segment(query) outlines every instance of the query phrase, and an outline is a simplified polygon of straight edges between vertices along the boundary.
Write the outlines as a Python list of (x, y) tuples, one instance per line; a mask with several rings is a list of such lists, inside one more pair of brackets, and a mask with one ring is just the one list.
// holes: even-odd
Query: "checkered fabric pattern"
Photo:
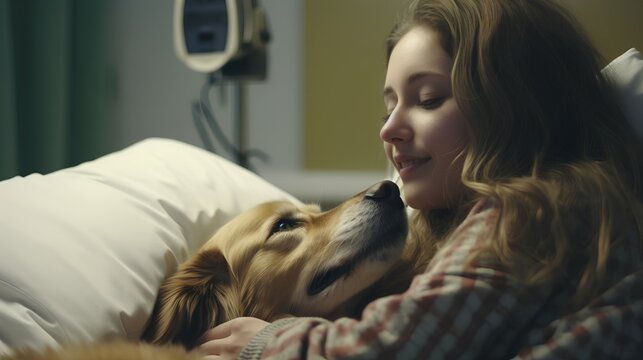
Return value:
[(505, 359), (514, 357), (533, 359), (558, 358), (607, 359), (639, 358), (643, 352), (643, 262), (637, 239), (631, 247), (623, 246), (624, 251), (612, 251), (615, 257), (610, 265), (610, 278), (615, 279), (608, 290), (578, 312), (562, 317), (557, 314), (572, 293), (568, 290), (549, 286), (526, 288), (502, 270), (488, 266), (472, 265), (467, 261), (470, 253), (489, 241), (489, 230), (497, 217), (497, 209), (476, 207), (437, 255), (424, 273), (415, 278), (409, 290), (402, 294), (376, 300), (365, 309), (361, 320), (344, 318), (331, 322), (317, 318), (291, 318), (278, 321), (268, 326), (253, 339), (240, 355), (240, 359), (321, 359)]

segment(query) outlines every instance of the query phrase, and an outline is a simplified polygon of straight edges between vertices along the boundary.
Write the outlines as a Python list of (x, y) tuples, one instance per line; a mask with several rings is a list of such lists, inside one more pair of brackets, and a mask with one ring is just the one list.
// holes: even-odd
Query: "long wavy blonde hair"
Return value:
[(427, 26), (439, 33), (442, 46), (453, 59), (452, 79), (454, 96), (467, 121), (470, 142), (462, 154), (466, 158), (461, 180), (469, 190), (458, 209), (423, 212), (413, 222), (430, 233), (428, 241), (436, 242), (455, 226), (476, 200), (485, 199), (498, 207), (500, 215), (494, 231), (492, 244), (477, 255), (491, 256), (529, 284), (564, 280), (576, 287), (571, 308), (579, 308), (601, 289), (611, 246), (623, 235), (624, 229), (634, 230), (640, 240), (643, 229), (640, 182), (642, 177), (641, 149), (619, 107), (610, 85), (600, 72), (603, 61), (573, 17), (561, 6), (546, 0), (416, 0), (411, 2), (408, 13), (392, 31), (388, 41), (388, 56), (403, 35), (415, 26)]

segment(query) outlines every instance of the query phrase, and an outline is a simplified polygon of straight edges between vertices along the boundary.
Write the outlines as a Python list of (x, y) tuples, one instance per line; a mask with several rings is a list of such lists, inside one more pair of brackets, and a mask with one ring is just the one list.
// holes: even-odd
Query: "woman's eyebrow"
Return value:
[(446, 75), (438, 72), (428, 71), (424, 71), (420, 72), (417, 72), (412, 74), (408, 77), (406, 83), (411, 84), (420, 80), (422, 80), (426, 78), (431, 78), (436, 77), (442, 79), (449, 76)]
[[(406, 84), (412, 84), (423, 79), (428, 78), (436, 77), (442, 79), (451, 77), (438, 72), (428, 71), (423, 71), (421, 72), (417, 72), (410, 75), (406, 80)], [(392, 95), (394, 91), (391, 86), (386, 86), (383, 91), (383, 96), (386, 97)]]

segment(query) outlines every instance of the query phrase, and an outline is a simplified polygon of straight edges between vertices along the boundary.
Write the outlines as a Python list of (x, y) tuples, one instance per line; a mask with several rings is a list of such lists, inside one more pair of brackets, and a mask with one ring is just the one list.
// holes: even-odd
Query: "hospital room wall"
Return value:
[(604, 57), (608, 62), (633, 47), (643, 52), (643, 0), (560, 0), (561, 4), (571, 10), (586, 30), (588, 35)]
[[(112, 57), (116, 87), (114, 103), (115, 109), (114, 124), (117, 128), (117, 147), (123, 147), (150, 136), (169, 137), (199, 146), (203, 145), (194, 127), (190, 106), (197, 98), (207, 76), (188, 69), (175, 55), (172, 40), (172, 30), (173, 0), (114, 0), (111, 7)], [(260, 149), (269, 155), (270, 161), (266, 164), (253, 160), (258, 168), (296, 169), (301, 163), (301, 67), (301, 26), (302, 1), (298, 0), (262, 1), (268, 15), (269, 25), (273, 36), (268, 48), (269, 54), (268, 81), (252, 81), (244, 85), (247, 99), (246, 117), (247, 125), (246, 142), (250, 148)], [(231, 84), (216, 87), (212, 94), (214, 112), (224, 130), (231, 139), (235, 139), (233, 116), (233, 92)]]
[[(270, 172), (282, 170), (307, 171), (373, 172), (385, 175), (386, 161), (377, 135), (384, 110), (380, 96), (385, 68), (384, 40), (397, 12), (406, 1), (374, 0), (265, 0), (260, 2), (266, 10), (272, 36), (268, 49), (269, 59), (268, 80), (247, 83), (245, 118), (247, 124), (246, 145), (266, 152), (271, 160), (267, 163), (252, 161), (258, 169)], [(111, 4), (112, 58), (114, 82), (114, 120), (117, 133), (116, 147), (123, 147), (149, 136), (170, 137), (201, 146), (201, 141), (194, 127), (190, 108), (206, 77), (189, 69), (175, 56), (172, 41), (172, 14), (173, 0), (113, 0)], [(230, 85), (214, 91), (215, 113), (229, 135), (233, 136), (234, 129)]]
[[(369, 143), (373, 154), (380, 162), (374, 170), (372, 160), (366, 170), (362, 164), (364, 151), (339, 154), (327, 150), (337, 146), (341, 140), (333, 136), (320, 137), (321, 133), (304, 133), (309, 120), (304, 113), (304, 96), (309, 96), (304, 89), (306, 63), (304, 59), (305, 33), (305, 0), (266, 0), (260, 2), (266, 11), (272, 36), (268, 49), (268, 81), (251, 82), (246, 85), (246, 102), (245, 117), (247, 124), (246, 143), (248, 148), (260, 150), (268, 154), (270, 160), (266, 164), (256, 159), (250, 161), (260, 175), (304, 201), (332, 204), (345, 198), (386, 176), (386, 166), (376, 134), (359, 133), (357, 138), (347, 140), (354, 149), (364, 149), (363, 142)], [(175, 56), (172, 43), (172, 0), (113, 0), (110, 11), (112, 35), (111, 51), (114, 82), (114, 124), (117, 134), (115, 147), (120, 148), (151, 136), (167, 137), (202, 146), (193, 122), (190, 107), (197, 97), (206, 77), (189, 69)], [(231, 136), (234, 131), (231, 102), (232, 91), (229, 86), (213, 91), (214, 111), (226, 132)], [(325, 163), (345, 164), (334, 168), (325, 166), (318, 162), (304, 162), (305, 153), (310, 150), (303, 144), (314, 140), (319, 146)], [(381, 104), (379, 93), (381, 78), (378, 74), (369, 84), (374, 86), (372, 103), (379, 115)], [(345, 132), (343, 126), (351, 120), (338, 111), (336, 117), (327, 123), (340, 133)], [(346, 165), (346, 158), (350, 158), (354, 166)], [(373, 38), (381, 42), (381, 37), (373, 34)], [(378, 61), (379, 73), (384, 69)], [(389, 18), (393, 14), (380, 14)], [(379, 126), (377, 119), (372, 124)]]

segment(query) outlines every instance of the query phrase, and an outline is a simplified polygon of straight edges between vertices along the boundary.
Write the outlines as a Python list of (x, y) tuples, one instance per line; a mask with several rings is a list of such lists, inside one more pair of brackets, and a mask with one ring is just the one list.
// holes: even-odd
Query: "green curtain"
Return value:
[(94, 158), (111, 150), (113, 130), (109, 123), (110, 113), (110, 73), (107, 40), (107, 0), (0, 0), (0, 115), (0, 180), (17, 175), (25, 175), (36, 172), (46, 173)]

